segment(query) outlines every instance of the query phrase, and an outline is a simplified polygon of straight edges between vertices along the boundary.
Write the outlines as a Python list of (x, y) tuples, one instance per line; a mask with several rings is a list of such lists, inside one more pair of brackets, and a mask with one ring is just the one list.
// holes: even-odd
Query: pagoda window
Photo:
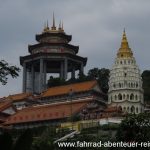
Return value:
[(136, 100), (138, 100), (138, 96), (136, 94), (135, 99)]
[(126, 111), (126, 107), (123, 108), (124, 112)]
[(125, 94), (123, 94), (123, 99), (125, 99)]
[(133, 83), (131, 83), (131, 88), (133, 88)]
[(138, 87), (138, 83), (136, 83), (136, 89)]
[(116, 86), (117, 85), (113, 84), (113, 87), (116, 88)]
[(127, 111), (129, 114), (129, 107), (127, 107)]
[(118, 100), (122, 100), (122, 96), (119, 92), (118, 99)]
[(128, 83), (129, 88), (130, 87), (130, 83)]
[(133, 105), (131, 108), (131, 113), (135, 113), (135, 107)]
[(136, 113), (138, 113), (138, 106), (136, 109)]
[(121, 111), (122, 111), (122, 107), (120, 106), (117, 108)]
[(124, 77), (128, 76), (127, 75), (127, 73), (124, 73)]
[(130, 100), (134, 100), (134, 97), (133, 92), (130, 96)]
[(119, 88), (121, 88), (121, 83), (119, 83)]

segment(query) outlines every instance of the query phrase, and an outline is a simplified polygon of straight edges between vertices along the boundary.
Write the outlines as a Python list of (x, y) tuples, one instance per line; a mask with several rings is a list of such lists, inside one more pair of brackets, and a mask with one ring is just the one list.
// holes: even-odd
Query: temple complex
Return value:
[(144, 110), (144, 102), (142, 84), (142, 79), (139, 68), (136, 63), (136, 61), (133, 55), (133, 53), (128, 44), (128, 43), (125, 31), (124, 30), (123, 35), (121, 45), (117, 53), (117, 58), (116, 56), (115, 62), (110, 72), (109, 86), (108, 97), (109, 97), (108, 104), (112, 106), (118, 107), (125, 113), (136, 113), (134, 114), (142, 113)]
[(71, 35), (67, 35), (64, 31), (62, 22), (61, 24), (60, 22), (58, 29), (56, 28), (54, 14), (53, 17), (53, 23), (51, 28), (49, 28), (48, 23), (45, 26), (42, 33), (36, 35), (36, 40), (38, 43), (33, 45), (29, 45), (28, 47), (29, 55), (20, 57), (20, 63), (23, 67), (23, 92), (41, 93), (43, 90), (47, 89), (47, 78), (50, 73), (59, 74), (60, 78), (65, 80), (69, 77), (68, 76), (69, 71), (71, 74), (71, 78), (75, 78), (75, 73), (78, 69), (80, 73), (84, 73), (84, 66), (86, 65), (87, 59), (86, 57), (82, 57), (77, 55), (77, 54), (79, 50), (79, 46), (75, 46), (68, 43), (71, 41), (72, 37)]

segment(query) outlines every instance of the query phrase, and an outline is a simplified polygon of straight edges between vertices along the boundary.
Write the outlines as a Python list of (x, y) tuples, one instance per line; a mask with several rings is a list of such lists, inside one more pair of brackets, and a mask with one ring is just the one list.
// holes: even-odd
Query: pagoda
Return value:
[(53, 27), (49, 28), (48, 21), (44, 28), (41, 34), (37, 34), (36, 37), (37, 44), (31, 45), (28, 46), (29, 55), (23, 56), (20, 57), (20, 63), (23, 67), (23, 92), (41, 93), (41, 92), (47, 88), (47, 76), (51, 73), (58, 74), (61, 79), (67, 80), (69, 71), (71, 74), (71, 78), (75, 78), (75, 72), (78, 71), (81, 73), (84, 73), (84, 66), (86, 65), (87, 59), (86, 57), (82, 57), (77, 55), (77, 54), (79, 50), (79, 46), (75, 46), (70, 44), (69, 42), (71, 41), (72, 37), (71, 35), (67, 35), (64, 31), (63, 27), (63, 23), (60, 23), (58, 28), (56, 28), (54, 14), (53, 17), (53, 21), (52, 26)]
[(133, 53), (130, 47), (129, 46), (126, 35), (125, 30), (124, 30), (122, 39), (121, 43), (121, 47), (119, 49), (117, 53), (117, 57), (116, 58), (113, 66), (110, 72), (109, 86), (108, 97), (109, 97), (108, 104), (112, 106), (118, 107), (122, 112), (127, 113), (138, 114), (143, 112), (144, 110), (144, 101), (142, 84), (142, 80), (140, 70), (133, 55)]

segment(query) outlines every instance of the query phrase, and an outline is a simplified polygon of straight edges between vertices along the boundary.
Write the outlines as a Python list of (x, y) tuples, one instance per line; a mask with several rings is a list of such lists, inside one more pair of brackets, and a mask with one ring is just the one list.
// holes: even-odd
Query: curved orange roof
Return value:
[(97, 81), (95, 80), (93, 81), (89, 81), (78, 83), (77, 83), (66, 85), (54, 87), (48, 89), (44, 92), (42, 93), (41, 97), (48, 97), (58, 95), (69, 94), (70, 90), (72, 90), (74, 92), (82, 92), (90, 90), (97, 84)]
[(48, 105), (44, 105), (33, 107), (26, 108), (19, 111), (15, 114), (11, 116), (6, 120), (5, 125), (15, 124), (19, 123), (32, 122), (46, 120), (58, 119), (65, 118), (71, 116), (71, 107), (72, 109), (72, 114), (74, 114), (78, 112), (86, 106), (89, 102), (93, 100), (92, 97), (91, 99), (79, 101), (73, 101), (72, 103), (70, 102), (60, 103)]

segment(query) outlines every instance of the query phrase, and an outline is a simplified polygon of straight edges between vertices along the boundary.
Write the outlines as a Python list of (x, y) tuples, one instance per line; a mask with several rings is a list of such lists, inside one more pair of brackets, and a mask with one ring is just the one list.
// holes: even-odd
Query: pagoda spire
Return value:
[(132, 57), (133, 55), (133, 54), (129, 46), (126, 34), (125, 29), (125, 27), (123, 33), (122, 38), (121, 45), (118, 51), (117, 56), (118, 57), (122, 57), (123, 58), (128, 57)]
[(61, 27), (61, 21), (60, 21), (58, 30), (59, 30), (63, 29)]
[(53, 11), (53, 23), (51, 29), (52, 30), (56, 30), (55, 22), (55, 18), (54, 13)]
[(43, 32), (48, 32), (49, 30), (48, 19), (46, 23), (44, 23), (44, 27)]
[(64, 31), (63, 26), (63, 20), (61, 26), (62, 31)]
[(125, 27), (124, 29), (121, 43), (121, 48), (129, 48), (128, 41), (126, 36)]

